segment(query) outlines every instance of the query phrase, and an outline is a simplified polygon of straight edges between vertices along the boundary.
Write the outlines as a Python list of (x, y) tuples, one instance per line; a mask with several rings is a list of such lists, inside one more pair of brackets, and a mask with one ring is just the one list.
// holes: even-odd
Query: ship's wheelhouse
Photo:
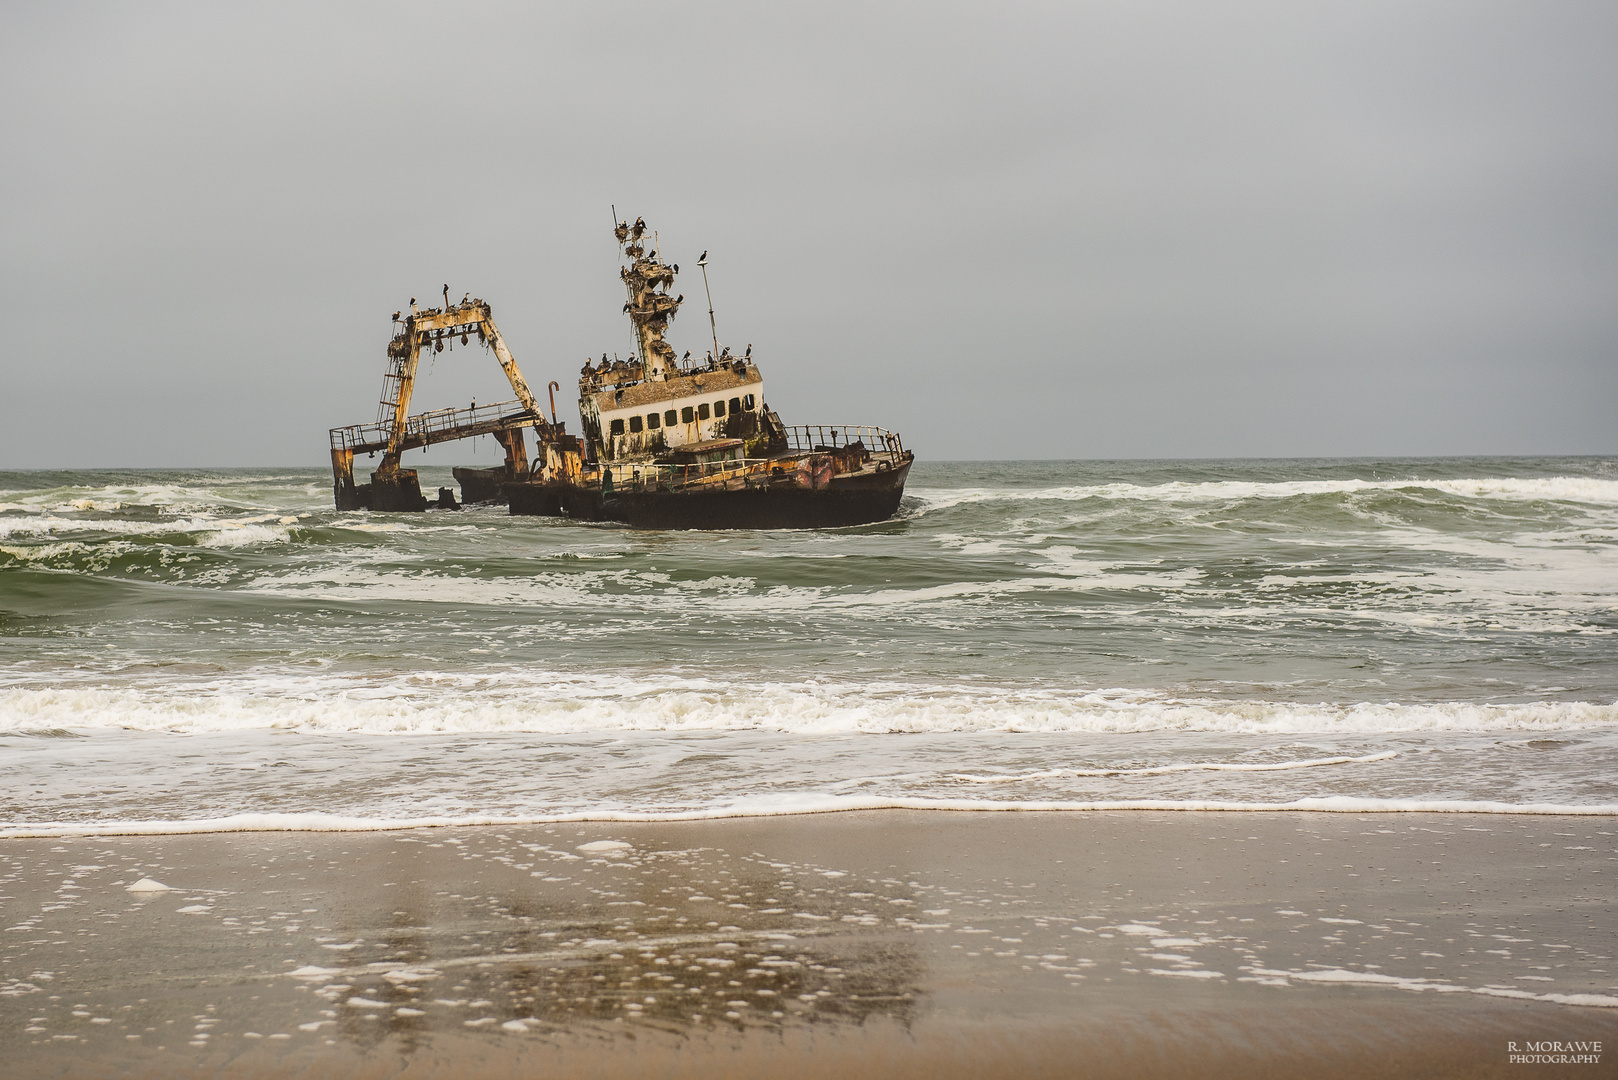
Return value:
[(655, 457), (687, 446), (727, 438), (751, 441), (763, 431), (764, 402), (761, 375), (752, 364), (740, 361), (655, 381), (635, 381), (625, 385), (609, 385), (596, 388), (581, 384), (580, 409), (586, 435), (600, 460), (613, 461)]

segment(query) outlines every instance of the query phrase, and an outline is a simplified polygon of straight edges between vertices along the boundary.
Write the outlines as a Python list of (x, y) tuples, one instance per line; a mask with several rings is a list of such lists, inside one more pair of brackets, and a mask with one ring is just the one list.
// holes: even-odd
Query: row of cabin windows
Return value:
[[(639, 433), (645, 430), (656, 430), (664, 426), (672, 427), (679, 423), (688, 424), (716, 417), (724, 417), (727, 413), (727, 402), (720, 400), (712, 403), (711, 411), (708, 403), (684, 407), (678, 411), (671, 409), (660, 414), (656, 412), (647, 414), (644, 418), (638, 415), (628, 418), (628, 432)], [(750, 394), (744, 397), (728, 399), (728, 412), (750, 411), (754, 408), (755, 400), (754, 395)], [(615, 419), (610, 422), (610, 435), (621, 436), (625, 431), (625, 420)]]

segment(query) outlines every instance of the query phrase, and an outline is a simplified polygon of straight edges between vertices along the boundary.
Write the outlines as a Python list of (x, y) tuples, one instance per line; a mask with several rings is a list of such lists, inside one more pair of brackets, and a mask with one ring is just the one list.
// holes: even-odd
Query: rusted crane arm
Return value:
[(486, 305), (483, 323), (488, 340), (507, 377), (517, 397), (528, 411), (543, 419), (544, 415), (528, 386), (503, 338), (489, 315)]
[(422, 348), (442, 348), (444, 341), (474, 333), (491, 346), (523, 408), (537, 418), (536, 428), (543, 435), (551, 426), (527, 384), (493, 320), (490, 305), (481, 301), (469, 301), (453, 307), (415, 311), (405, 319), (388, 350), (395, 366), (384, 389), (384, 405), (391, 405), (392, 421), (382, 469), (386, 471), (397, 464), (399, 454), (408, 449), (409, 409)]

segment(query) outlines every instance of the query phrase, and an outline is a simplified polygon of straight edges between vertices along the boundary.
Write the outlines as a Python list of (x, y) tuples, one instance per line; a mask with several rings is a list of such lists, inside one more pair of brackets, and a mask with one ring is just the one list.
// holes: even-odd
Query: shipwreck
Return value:
[[(896, 514), (914, 457), (896, 433), (878, 427), (849, 425), (785, 425), (765, 401), (763, 378), (750, 346), (739, 356), (720, 344), (709, 302), (712, 349), (699, 359), (678, 355), (664, 336), (686, 298), (669, 294), (680, 268), (661, 259), (643, 220), (617, 221), (613, 230), (624, 262), (620, 271), (637, 352), (631, 358), (586, 361), (578, 376), (580, 435), (570, 435), (556, 416), (554, 394), (560, 384), (551, 381), (549, 417), (529, 389), (484, 300), (467, 297), (453, 306), (445, 285), (443, 307), (396, 312), (377, 421), (332, 429), (329, 438), (338, 510), (415, 511), (459, 506), (453, 489), (441, 488), (431, 501), (422, 493), (416, 471), (402, 466), (405, 451), (482, 435), (493, 436), (506, 451), (502, 466), (452, 470), (465, 503), (505, 503), (512, 514), (559, 516), (673, 529), (809, 528), (868, 524)], [(421, 355), (475, 340), (494, 352), (516, 396), (511, 402), (410, 414), (409, 407)], [(368, 482), (357, 483), (353, 465), (358, 455), (382, 455)], [(698, 262), (706, 275), (706, 252)]]

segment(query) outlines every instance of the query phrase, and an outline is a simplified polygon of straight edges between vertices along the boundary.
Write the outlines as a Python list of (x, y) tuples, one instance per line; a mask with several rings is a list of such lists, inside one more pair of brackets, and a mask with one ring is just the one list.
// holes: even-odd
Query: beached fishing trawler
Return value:
[[(680, 359), (664, 336), (685, 298), (670, 292), (679, 267), (661, 259), (644, 222), (618, 222), (614, 231), (625, 261), (620, 273), (628, 294), (623, 308), (634, 330), (638, 353), (632, 360), (588, 362), (579, 375), (579, 405), (585, 451), (576, 468), (565, 453), (555, 469), (540, 461), (528, 479), (503, 485), (512, 513), (563, 514), (657, 528), (794, 528), (851, 525), (884, 520), (896, 513), (913, 457), (896, 434), (879, 428), (839, 425), (788, 427), (765, 402), (763, 378), (749, 347), (739, 356), (719, 344), (710, 312), (713, 351), (693, 362), (689, 351)], [(698, 263), (706, 275), (706, 252)]]
[[(719, 343), (709, 303), (713, 349), (701, 360), (679, 357), (663, 336), (685, 298), (669, 294), (679, 266), (661, 260), (643, 221), (615, 223), (615, 234), (626, 263), (621, 269), (637, 350), (633, 359), (587, 361), (578, 380), (582, 437), (568, 435), (555, 417), (553, 381), (549, 421), (534, 400), (482, 301), (467, 300), (442, 309), (412, 310), (394, 334), (379, 423), (331, 430), (336, 503), (339, 509), (420, 510), (427, 506), (414, 471), (398, 466), (403, 450), (478, 434), (493, 434), (507, 451), (504, 465), (491, 469), (454, 469), (465, 502), (504, 501), (512, 514), (563, 516), (652, 528), (807, 528), (854, 525), (886, 520), (897, 511), (913, 456), (895, 433), (880, 428), (842, 425), (786, 426), (764, 400), (763, 380), (749, 346), (739, 357)], [(474, 336), (494, 349), (519, 400), (485, 408), (406, 415), (419, 353)], [(384, 459), (366, 486), (353, 481), (354, 454), (380, 452)], [(523, 430), (533, 428), (538, 445), (530, 467)], [(441, 488), (437, 505), (454, 506), (453, 492)]]

